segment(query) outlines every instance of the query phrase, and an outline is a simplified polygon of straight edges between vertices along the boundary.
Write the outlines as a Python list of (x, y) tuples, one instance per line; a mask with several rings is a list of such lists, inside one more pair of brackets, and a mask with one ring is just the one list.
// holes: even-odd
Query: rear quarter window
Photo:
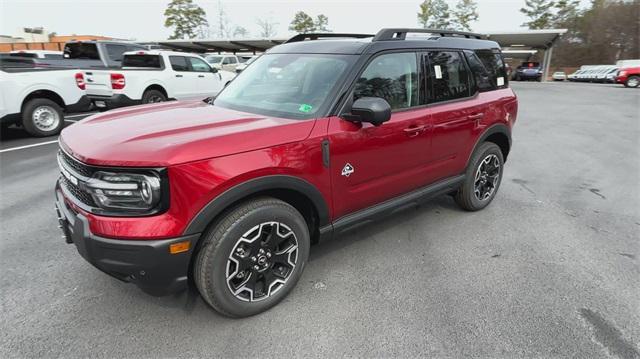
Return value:
[(96, 43), (70, 43), (65, 45), (64, 52), (64, 58), (75, 59), (86, 59), (99, 60), (100, 58), (97, 48)]
[(150, 68), (154, 68), (158, 69), (162, 68), (162, 60), (160, 56), (156, 55), (125, 55), (122, 62), (122, 67), (127, 67)]
[(508, 77), (506, 72), (506, 68), (501, 54), (499, 51), (489, 50), (476, 50), (475, 53), (482, 63), (489, 74), (491, 83), (494, 88), (504, 88), (508, 86)]

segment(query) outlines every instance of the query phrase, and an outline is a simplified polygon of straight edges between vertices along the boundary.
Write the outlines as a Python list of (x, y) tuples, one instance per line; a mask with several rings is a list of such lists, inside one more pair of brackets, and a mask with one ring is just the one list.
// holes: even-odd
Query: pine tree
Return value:
[(165, 18), (165, 27), (173, 27), (175, 32), (168, 38), (173, 39), (195, 38), (203, 27), (209, 26), (208, 24), (205, 11), (191, 0), (172, 0), (167, 7), (164, 13)]
[(477, 3), (473, 0), (461, 0), (456, 4), (456, 8), (453, 13), (454, 17), (454, 21), (452, 26), (459, 30), (466, 31), (471, 31), (471, 23), (472, 23), (478, 20)]
[(554, 16), (552, 10), (556, 4), (552, 1), (548, 0), (525, 0), (525, 6), (519, 10), (531, 20), (522, 24), (530, 29), (542, 29), (551, 27)]
[(419, 24), (424, 28), (443, 29), (450, 29), (451, 27), (449, 8), (445, 0), (424, 0), (419, 6), (420, 10), (417, 15)]
[(303, 11), (300, 11), (295, 14), (294, 18), (290, 24), (289, 30), (294, 31), (298, 33), (308, 33), (316, 31), (316, 25), (314, 22), (312, 17), (307, 14)]
[(315, 31), (320, 32), (330, 32), (332, 31), (328, 29), (328, 17), (322, 14), (318, 15), (316, 20), (315, 23)]

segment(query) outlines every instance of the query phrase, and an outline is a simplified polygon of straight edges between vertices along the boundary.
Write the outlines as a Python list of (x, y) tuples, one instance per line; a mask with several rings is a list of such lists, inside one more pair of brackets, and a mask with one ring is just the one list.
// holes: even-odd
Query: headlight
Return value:
[(97, 205), (101, 208), (108, 211), (119, 211), (139, 213), (150, 212), (157, 208), (162, 199), (161, 186), (161, 178), (155, 173), (140, 174), (128, 173), (118, 173), (98, 171), (85, 183), (85, 187), (94, 200)]

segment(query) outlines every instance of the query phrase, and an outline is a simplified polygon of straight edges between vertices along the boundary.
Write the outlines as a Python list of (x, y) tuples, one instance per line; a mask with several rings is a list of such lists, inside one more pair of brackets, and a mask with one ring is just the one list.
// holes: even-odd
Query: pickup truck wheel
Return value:
[(25, 130), (32, 136), (41, 137), (56, 135), (61, 131), (64, 125), (64, 116), (62, 108), (58, 104), (51, 100), (44, 98), (37, 98), (28, 101), (23, 107), (22, 116), (22, 124)]
[(310, 240), (308, 227), (302, 215), (294, 208), (285, 202), (273, 198), (265, 197), (245, 202), (229, 212), (212, 226), (202, 237), (203, 243), (197, 255), (194, 267), (195, 282), (204, 300), (221, 314), (232, 317), (245, 317), (257, 314), (266, 310), (280, 302), (296, 284), (302, 273), (309, 254)]
[(465, 181), (460, 188), (454, 198), (457, 204), (464, 209), (470, 211), (476, 211), (485, 207), (492, 201), (496, 194), (500, 185), (503, 172), (503, 166), (504, 162), (501, 150), (496, 144), (489, 142), (485, 142), (479, 146), (473, 155), (467, 168)]
[(167, 100), (166, 96), (160, 91), (155, 89), (152, 89), (145, 91), (142, 97), (142, 103), (145, 104), (163, 102)]
[(639, 86), (640, 84), (640, 77), (636, 76), (631, 76), (624, 82), (625, 87), (635, 88)]

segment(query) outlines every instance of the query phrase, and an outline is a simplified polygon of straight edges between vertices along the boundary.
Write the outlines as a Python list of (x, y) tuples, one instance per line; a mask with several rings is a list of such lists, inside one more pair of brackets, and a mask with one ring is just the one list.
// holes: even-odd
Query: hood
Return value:
[(146, 167), (164, 167), (177, 164), (249, 151), (282, 144), (304, 140), (308, 137), (316, 121), (310, 120), (295, 120), (263, 116), (226, 109), (210, 105), (202, 101), (182, 101), (132, 107), (95, 115), (78, 122), (64, 129), (60, 136), (60, 144), (65, 150), (81, 161), (92, 165)]

